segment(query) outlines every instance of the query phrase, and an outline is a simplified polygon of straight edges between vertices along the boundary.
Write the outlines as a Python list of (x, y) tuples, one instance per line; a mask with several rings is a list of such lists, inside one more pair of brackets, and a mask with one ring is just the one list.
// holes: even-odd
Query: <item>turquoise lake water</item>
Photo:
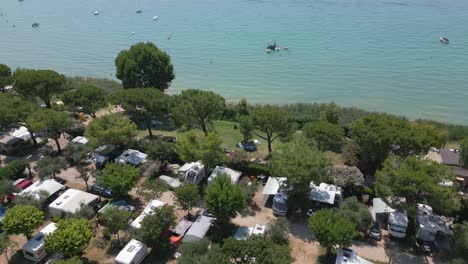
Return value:
[[(340, 104), (405, 115), (414, 118), (429, 118), (447, 122), (468, 124), (468, 0), (147, 0), (23, 0), (0, 0), (0, 62), (16, 67), (50, 68), (65, 74), (113, 78), (115, 70), (114, 59), (118, 52), (139, 41), (152, 41), (171, 55), (176, 73), (176, 79), (168, 92), (174, 93), (187, 88), (196, 88), (216, 91), (232, 101), (246, 96), (251, 102), (266, 103), (322, 102), (334, 101)], [(288, 46), (290, 50), (266, 54), (265, 47), (270, 40), (276, 40), (280, 46)], [(450, 38), (449, 46), (438, 42), (441, 35)], [(41, 23), (38, 29), (30, 27), (33, 22)], [(136, 14), (136, 9), (143, 9), (143, 14)], [(157, 21), (152, 21), (152, 16), (160, 16)], [(92, 14), (96, 9), (101, 13), (96, 16)]]

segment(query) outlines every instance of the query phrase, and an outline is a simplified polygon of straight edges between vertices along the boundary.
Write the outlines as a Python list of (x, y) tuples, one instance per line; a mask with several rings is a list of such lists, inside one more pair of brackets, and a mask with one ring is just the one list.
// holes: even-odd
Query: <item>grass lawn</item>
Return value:
[[(236, 144), (240, 142), (243, 138), (238, 128), (234, 130), (234, 125), (237, 123), (226, 121), (215, 121), (211, 127), (211, 131), (216, 131), (221, 137), (223, 141), (223, 146), (224, 148), (232, 150), (236, 149)], [(265, 158), (268, 154), (267, 143), (262, 139), (254, 135), (253, 139), (257, 139), (261, 140), (261, 144), (257, 145), (257, 151), (252, 153), (248, 153), (249, 156), (257, 158)], [(180, 136), (187, 132), (183, 131), (183, 132), (176, 130), (161, 130), (153, 129), (152, 131), (154, 135), (159, 135)], [(141, 128), (138, 131), (138, 136), (143, 137), (148, 136), (148, 130)], [(280, 139), (276, 139), (273, 143), (273, 150), (283, 144)], [(194, 130), (202, 136), (202, 131), (199, 129)], [(264, 134), (260, 132), (259, 134)]]

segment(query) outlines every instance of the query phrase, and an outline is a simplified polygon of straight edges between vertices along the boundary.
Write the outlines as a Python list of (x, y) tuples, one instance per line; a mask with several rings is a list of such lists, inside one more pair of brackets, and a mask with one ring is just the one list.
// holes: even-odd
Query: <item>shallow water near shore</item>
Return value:
[[(32, 0), (0, 0), (0, 62), (16, 67), (50, 68), (65, 74), (112, 78), (115, 71), (114, 59), (118, 52), (139, 41), (152, 41), (171, 55), (177, 78), (169, 90), (172, 94), (187, 88), (196, 88), (216, 91), (230, 100), (237, 100), (243, 96), (256, 103), (336, 102), (341, 105), (360, 107), (369, 110), (384, 111), (416, 118), (428, 118), (446, 122), (468, 124), (468, 0), (231, 0), (227, 1), (203, 0)], [(288, 46), (289, 50), (276, 51), (269, 54), (265, 52), (266, 44), (275, 39), (280, 46)], [(441, 36), (449, 37), (450, 45), (438, 43)], [(38, 28), (31, 28), (33, 22), (41, 23)], [(135, 12), (139, 9), (144, 10), (140, 15)], [(97, 9), (100, 15), (92, 15)], [(153, 15), (160, 18), (152, 21)]]

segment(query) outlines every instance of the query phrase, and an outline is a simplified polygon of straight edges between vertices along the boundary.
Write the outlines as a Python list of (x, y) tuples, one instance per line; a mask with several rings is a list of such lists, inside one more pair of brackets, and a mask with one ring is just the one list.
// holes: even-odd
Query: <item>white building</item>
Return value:
[(155, 209), (163, 207), (166, 203), (159, 200), (152, 200), (145, 208), (143, 212), (131, 223), (131, 226), (135, 228), (139, 228), (141, 227), (141, 223), (146, 216), (152, 214)]
[(129, 149), (128, 149), (115, 159), (115, 162), (119, 163), (123, 165), (129, 164), (130, 165), (138, 166), (146, 162), (147, 157), (148, 155), (137, 150)]
[(115, 259), (115, 263), (118, 264), (140, 264), (147, 255), (148, 253), (147, 246), (138, 240), (132, 239), (119, 253), (116, 257)]
[(242, 172), (231, 169), (226, 167), (220, 166), (216, 166), (212, 173), (211, 174), (208, 179), (208, 185), (210, 185), (213, 180), (219, 175), (224, 175), (229, 176), (233, 184), (237, 184), (242, 174)]
[(41, 193), (47, 193), (47, 198), (48, 198), (57, 193), (65, 188), (63, 185), (52, 179), (47, 179), (45, 180), (37, 181), (27, 188), (22, 191), (17, 195), (22, 196), (27, 196), (32, 198), (38, 200), (41, 198)]
[(86, 137), (80, 136), (78, 136), (74, 138), (70, 141), (73, 143), (78, 143), (83, 144), (85, 145), (89, 143), (89, 141)]
[(66, 191), (49, 205), (49, 211), (52, 217), (61, 216), (64, 214), (71, 214), (75, 213), (80, 210), (84, 206), (88, 206), (100, 200), (99, 196), (93, 194), (78, 190), (74, 189), (69, 189)]
[(40, 262), (47, 254), (44, 247), (45, 243), (45, 237), (50, 234), (54, 232), (56, 229), (56, 224), (54, 223), (50, 223), (36, 234), (33, 238), (26, 243), (22, 248), (24, 256), (27, 259), (36, 262)]
[(189, 183), (193, 183), (198, 184), (202, 181), (205, 176), (205, 168), (204, 164), (200, 161), (196, 161), (198, 162), (185, 163), (178, 171), (178, 175), (180, 180), (183, 180)]

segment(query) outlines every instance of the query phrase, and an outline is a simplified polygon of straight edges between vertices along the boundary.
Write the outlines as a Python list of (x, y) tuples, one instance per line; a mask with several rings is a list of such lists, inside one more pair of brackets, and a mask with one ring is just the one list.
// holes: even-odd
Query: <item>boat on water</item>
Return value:
[(95, 15), (99, 15), (101, 13), (98, 11), (94, 11), (93, 15), (94, 14)]
[(276, 48), (280, 48), (279, 47), (276, 43), (276, 41), (267, 45), (267, 51), (268, 49), (272, 51), (273, 50), (279, 50)]
[(157, 16), (153, 16), (152, 20), (155, 20), (153, 21), (158, 20), (159, 17)]
[(440, 37), (440, 42), (444, 44), (449, 44), (449, 39), (445, 37)]
[(138, 14), (140, 14), (144, 11), (142, 10), (137, 10), (136, 13)]
[(33, 22), (32, 27), (35, 28), (39, 27), (40, 24), (38, 23), (34, 23)]

